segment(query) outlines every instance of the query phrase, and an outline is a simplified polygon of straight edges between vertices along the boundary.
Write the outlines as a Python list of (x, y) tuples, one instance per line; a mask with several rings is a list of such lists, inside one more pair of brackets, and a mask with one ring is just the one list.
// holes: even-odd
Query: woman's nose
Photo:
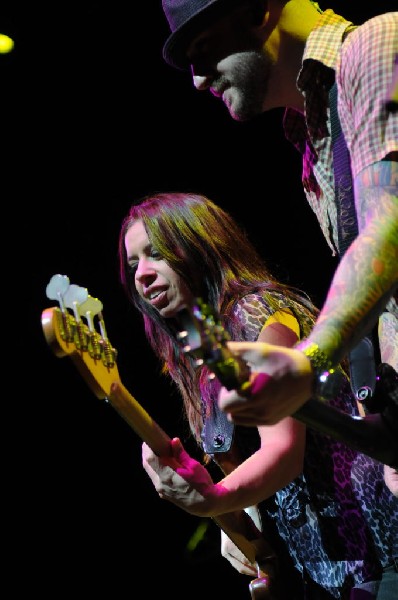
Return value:
[(153, 267), (153, 263), (149, 262), (145, 260), (140, 260), (137, 266), (135, 276), (136, 280), (142, 283), (147, 281), (156, 277), (156, 273)]

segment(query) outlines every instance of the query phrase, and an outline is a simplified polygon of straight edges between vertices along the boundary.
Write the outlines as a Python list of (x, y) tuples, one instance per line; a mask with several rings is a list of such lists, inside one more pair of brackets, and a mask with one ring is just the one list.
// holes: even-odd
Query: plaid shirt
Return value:
[[(387, 111), (385, 104), (394, 74), (394, 65), (398, 55), (398, 12), (390, 12), (376, 16), (355, 29), (343, 40), (343, 35), (353, 24), (329, 9), (322, 13), (306, 44), (302, 66), (296, 83), (304, 98), (304, 115), (293, 109), (285, 109), (284, 126), (286, 138), (299, 150), (303, 158), (302, 181), (307, 200), (315, 213), (327, 242), (335, 256), (338, 247), (337, 212), (335, 203), (329, 108), (329, 90), (335, 78), (338, 86), (338, 108), (341, 126), (350, 152), (352, 173), (354, 178), (365, 168), (387, 156), (390, 152), (398, 151), (398, 112)], [(397, 295), (387, 305), (388, 312), (381, 315), (379, 326), (379, 334), (383, 361), (393, 365), (398, 372), (398, 300)]]
[(373, 18), (354, 30), (342, 44), (343, 33), (353, 24), (329, 9), (321, 14), (316, 26), (309, 36), (304, 53), (302, 67), (297, 82), (305, 101), (305, 115), (288, 108), (285, 113), (284, 124), (286, 138), (299, 150), (303, 157), (302, 181), (307, 200), (314, 211), (327, 241), (334, 255), (337, 249), (337, 215), (334, 197), (334, 181), (332, 165), (328, 92), (336, 76), (338, 90), (340, 122), (350, 151), (353, 177), (369, 165), (385, 157), (389, 152), (398, 150), (398, 112), (388, 113), (385, 107), (387, 91), (393, 77), (394, 59), (398, 52), (398, 12), (386, 13)]

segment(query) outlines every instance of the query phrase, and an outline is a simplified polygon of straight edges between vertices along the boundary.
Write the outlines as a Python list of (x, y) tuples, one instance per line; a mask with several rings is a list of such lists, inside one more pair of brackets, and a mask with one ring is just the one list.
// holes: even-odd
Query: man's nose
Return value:
[(196, 89), (200, 91), (207, 89), (210, 85), (210, 77), (204, 76), (194, 75), (194, 73), (192, 77), (193, 79), (193, 83)]

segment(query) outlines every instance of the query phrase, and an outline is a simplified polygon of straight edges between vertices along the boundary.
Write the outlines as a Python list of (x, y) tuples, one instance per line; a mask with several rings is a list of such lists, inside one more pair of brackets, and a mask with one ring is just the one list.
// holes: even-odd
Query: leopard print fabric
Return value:
[(296, 301), (290, 300), (288, 302), (283, 294), (272, 293), (274, 309), (265, 298), (255, 294), (248, 295), (239, 301), (235, 307), (234, 312), (242, 324), (243, 335), (241, 340), (248, 341), (256, 341), (261, 330), (268, 319), (273, 314), (278, 310), (283, 310), (290, 309), (296, 317), (300, 327), (301, 336), (303, 337), (308, 335), (312, 327), (312, 322), (307, 316), (303, 316), (303, 311), (300, 305)]
[[(324, 435), (308, 429), (307, 434), (306, 451), (303, 474), (275, 495), (273, 502), (265, 506), (266, 518), (272, 518), (277, 522), (279, 533), (289, 546), (296, 565), (306, 580), (310, 579), (326, 588), (333, 598), (348, 599), (350, 588), (367, 580), (380, 580), (382, 568), (390, 564), (397, 554), (398, 526), (398, 501), (386, 487), (383, 477), (383, 465), (372, 459)], [(350, 388), (348, 384), (332, 404), (341, 410), (357, 415), (356, 406), (351, 400)]]
[[(308, 590), (316, 590), (316, 594), (305, 593), (295, 581), (289, 593), (289, 598), (313, 598), (348, 600), (352, 587), (365, 581), (381, 579), (382, 568), (392, 563), (393, 557), (398, 557), (398, 501), (384, 484), (382, 464), (351, 449), (342, 443), (308, 428), (303, 473), (295, 480), (259, 505), (265, 535), (276, 551), (283, 570), (281, 576), (288, 580), (288, 569), (292, 564)], [(273, 311), (261, 296), (249, 295), (237, 305), (236, 311), (245, 326), (244, 340), (256, 340), (265, 322)], [(234, 443), (243, 461), (259, 447), (259, 436), (256, 428), (235, 427)], [(358, 416), (357, 406), (347, 379), (338, 396), (330, 403), (347, 414)], [(279, 297), (276, 302), (279, 308), (290, 308), (298, 319), (303, 336), (307, 335), (312, 325), (309, 320), (300, 318), (302, 312), (299, 305), (294, 303), (287, 304), (283, 297)], [(222, 458), (217, 454), (217, 462), (222, 464)]]

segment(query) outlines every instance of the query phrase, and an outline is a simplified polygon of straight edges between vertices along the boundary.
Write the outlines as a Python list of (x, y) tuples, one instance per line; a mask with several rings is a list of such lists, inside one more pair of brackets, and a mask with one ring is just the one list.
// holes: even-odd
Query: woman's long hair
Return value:
[(129, 298), (143, 316), (146, 335), (152, 348), (161, 361), (164, 372), (168, 372), (180, 390), (191, 431), (199, 444), (203, 422), (202, 405), (215, 400), (220, 386), (218, 381), (209, 382), (209, 371), (207, 367), (197, 367), (195, 361), (184, 352), (176, 334), (180, 327), (178, 319), (165, 319), (149, 304), (140, 297), (135, 287), (134, 274), (128, 264), (125, 247), (125, 235), (134, 222), (142, 220), (152, 247), (185, 282), (195, 297), (200, 297), (220, 314), (224, 327), (232, 339), (242, 339), (242, 325), (234, 314), (233, 307), (242, 297), (252, 293), (259, 293), (273, 309), (278, 308), (275, 292), (299, 303), (307, 317), (312, 320), (317, 310), (306, 296), (294, 288), (278, 282), (268, 270), (264, 261), (247, 237), (245, 232), (230, 215), (206, 197), (195, 193), (168, 192), (148, 195), (132, 206), (122, 223), (119, 239), (119, 261), (121, 282)]

